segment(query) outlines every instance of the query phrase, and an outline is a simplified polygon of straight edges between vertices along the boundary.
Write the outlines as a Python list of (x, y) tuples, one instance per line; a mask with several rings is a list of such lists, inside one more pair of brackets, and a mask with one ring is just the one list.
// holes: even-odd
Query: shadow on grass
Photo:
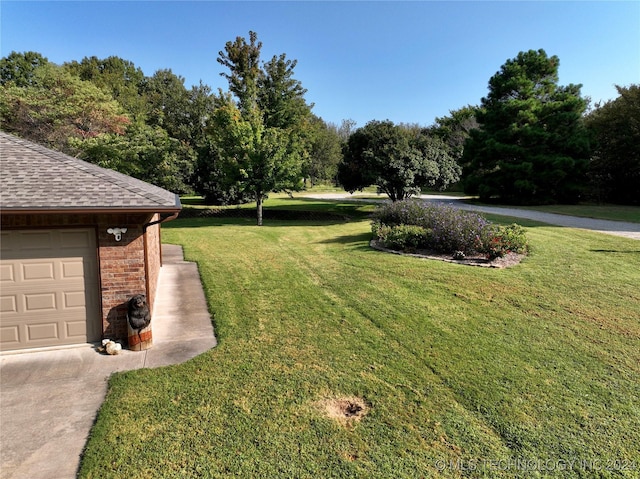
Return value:
[(243, 220), (239, 218), (233, 219), (226, 219), (224, 220), (208, 218), (181, 218), (179, 217), (175, 220), (161, 224), (163, 229), (191, 228), (206, 227), (220, 227), (226, 225), (230, 225), (253, 224), (247, 220)]
[(640, 254), (640, 250), (620, 250), (600, 249), (592, 249), (588, 251), (602, 253), (613, 253), (618, 254), (622, 253), (627, 254), (629, 253), (634, 254)]
[[(273, 206), (263, 209), (263, 226), (318, 226), (345, 223), (352, 220), (358, 221), (366, 218), (368, 213), (353, 211), (348, 208), (344, 210), (337, 208), (326, 208), (326, 204), (318, 205), (318, 208)], [(184, 207), (177, 220), (165, 224), (166, 228), (173, 223), (173, 227), (193, 227), (229, 224), (240, 225), (256, 225), (256, 208), (196, 208)]]
[(320, 244), (341, 244), (345, 245), (359, 243), (365, 243), (366, 249), (369, 249), (369, 242), (371, 238), (371, 232), (359, 234), (353, 235), (346, 235), (338, 236), (331, 238), (318, 242)]
[[(256, 226), (256, 221), (255, 217), (251, 218), (229, 217), (212, 217), (180, 218), (163, 224), (162, 227), (167, 229), (184, 228), (215, 227), (221, 227), (226, 225), (241, 226)], [(281, 220), (272, 219), (268, 217), (263, 217), (263, 228), (276, 228), (301, 226), (305, 227), (324, 226), (330, 226), (336, 224), (344, 224), (349, 220), (336, 220), (332, 221), (326, 220), (307, 220), (303, 219)]]

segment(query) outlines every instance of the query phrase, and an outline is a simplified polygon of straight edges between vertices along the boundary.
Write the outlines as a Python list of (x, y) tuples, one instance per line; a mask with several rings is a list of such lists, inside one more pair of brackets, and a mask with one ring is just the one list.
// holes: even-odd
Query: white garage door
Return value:
[(28, 230), (2, 231), (0, 247), (0, 349), (4, 351), (29, 348), (55, 346), (89, 342), (99, 340), (101, 335), (99, 304), (99, 289), (95, 233), (94, 229), (53, 229), (49, 230)]

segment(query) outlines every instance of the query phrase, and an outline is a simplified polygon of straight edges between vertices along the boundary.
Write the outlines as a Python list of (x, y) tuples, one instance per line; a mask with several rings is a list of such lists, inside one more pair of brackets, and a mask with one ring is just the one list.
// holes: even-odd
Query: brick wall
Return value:
[[(156, 224), (148, 227), (145, 236), (147, 269), (148, 287), (148, 300), (152, 313), (157, 289), (157, 285), (162, 264), (161, 249), (160, 225)], [(157, 214), (152, 219), (152, 221), (158, 221), (161, 215)]]
[[(126, 341), (127, 335), (126, 312), (126, 303), (133, 294), (148, 294), (149, 304), (153, 304), (161, 262), (160, 253), (160, 230), (159, 225), (149, 227), (145, 235), (143, 225), (157, 219), (157, 215), (149, 214), (53, 214), (31, 215), (21, 214), (19, 215), (2, 215), (1, 222), (2, 228), (36, 229), (41, 228), (74, 227), (92, 227), (96, 228), (101, 289), (102, 326), (103, 336)], [(118, 243), (113, 235), (107, 233), (107, 229), (113, 227), (126, 227), (127, 231)]]

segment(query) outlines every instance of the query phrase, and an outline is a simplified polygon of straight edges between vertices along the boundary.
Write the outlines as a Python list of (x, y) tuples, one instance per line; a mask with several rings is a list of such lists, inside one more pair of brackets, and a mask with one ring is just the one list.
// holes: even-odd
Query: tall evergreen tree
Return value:
[(529, 50), (506, 62), (490, 80), (488, 97), (482, 99), (477, 118), (480, 128), (472, 130), (466, 143), (463, 157), (466, 193), (479, 194), (484, 201), (494, 196), (511, 203), (574, 202), (579, 199), (584, 187), (589, 154), (589, 141), (582, 117), (588, 102), (580, 96), (580, 85), (558, 86), (559, 59), (555, 56), (548, 57), (544, 50)]

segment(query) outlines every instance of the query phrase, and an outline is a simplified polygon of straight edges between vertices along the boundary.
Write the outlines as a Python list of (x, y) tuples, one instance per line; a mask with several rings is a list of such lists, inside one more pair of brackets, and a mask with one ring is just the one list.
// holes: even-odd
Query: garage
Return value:
[(98, 266), (96, 254), (96, 231), (91, 228), (79, 229), (63, 229), (24, 230), (2, 231), (1, 236), (0, 285), (1, 289), (0, 324), (0, 348), (5, 351), (48, 346), (56, 346), (91, 342), (99, 340), (101, 336)]
[(0, 173), (2, 180), (0, 191), (0, 354), (20, 352), (41, 348), (100, 343), (103, 338), (124, 342), (128, 339), (127, 302), (134, 295), (145, 294), (152, 314), (162, 260), (160, 224), (177, 217), (181, 209), (180, 199), (176, 194), (129, 176), (95, 165), (0, 131)]

